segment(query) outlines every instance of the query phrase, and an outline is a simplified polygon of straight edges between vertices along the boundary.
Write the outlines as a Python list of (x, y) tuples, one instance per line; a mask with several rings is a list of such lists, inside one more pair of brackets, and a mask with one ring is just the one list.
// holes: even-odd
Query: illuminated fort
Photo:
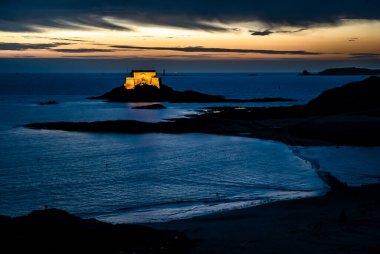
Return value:
[(130, 77), (127, 77), (124, 85), (126, 89), (133, 89), (137, 86), (144, 85), (148, 85), (155, 86), (160, 89), (160, 79), (157, 75), (156, 71), (152, 70), (132, 70), (131, 73)]

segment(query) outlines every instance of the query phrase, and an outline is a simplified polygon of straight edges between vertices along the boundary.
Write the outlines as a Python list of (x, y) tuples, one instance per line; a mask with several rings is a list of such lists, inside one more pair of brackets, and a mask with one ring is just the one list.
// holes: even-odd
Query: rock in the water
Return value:
[(186, 91), (177, 91), (165, 85), (161, 84), (160, 88), (153, 86), (144, 85), (138, 86), (134, 89), (125, 89), (124, 86), (116, 88), (108, 92), (103, 95), (95, 97), (91, 97), (88, 99), (102, 99), (107, 100), (113, 102), (161, 102), (184, 103), (211, 103), (232, 102), (236, 103), (249, 102), (290, 102), (296, 100), (284, 98), (269, 98), (247, 99), (227, 99), (222, 96), (218, 95), (210, 95), (190, 90)]
[(166, 107), (161, 104), (148, 104), (150, 105), (138, 106), (132, 108), (134, 109), (166, 109)]
[(51, 105), (58, 104), (58, 102), (53, 100), (48, 100), (50, 101), (43, 102), (39, 102), (39, 105)]
[(309, 71), (305, 70), (303, 72), (298, 75), (303, 76), (308, 76), (312, 75)]

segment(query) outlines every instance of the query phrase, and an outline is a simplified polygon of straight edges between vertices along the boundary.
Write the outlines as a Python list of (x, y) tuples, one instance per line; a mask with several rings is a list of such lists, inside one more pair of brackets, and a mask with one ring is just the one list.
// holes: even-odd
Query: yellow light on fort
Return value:
[(156, 71), (152, 70), (135, 70), (131, 72), (131, 76), (126, 78), (126, 83), (125, 81), (124, 87), (127, 89), (135, 89), (135, 87), (143, 85), (147, 85), (154, 86), (160, 89), (160, 79), (157, 75)]

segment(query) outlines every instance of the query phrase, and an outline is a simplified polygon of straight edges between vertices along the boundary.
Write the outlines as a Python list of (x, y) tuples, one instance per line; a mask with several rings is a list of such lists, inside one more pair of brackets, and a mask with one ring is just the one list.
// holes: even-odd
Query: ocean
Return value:
[[(0, 214), (11, 216), (23, 215), (35, 209), (43, 209), (47, 206), (63, 209), (85, 218), (94, 218), (115, 223), (140, 223), (168, 221), (256, 205), (281, 200), (321, 195), (329, 189), (318, 176), (310, 161), (317, 161), (320, 166), (348, 184), (355, 185), (380, 182), (380, 147), (293, 147), (277, 142), (250, 138), (200, 134), (107, 134), (38, 130), (28, 129), (20, 126), (31, 122), (54, 121), (84, 121), (130, 119), (154, 122), (198, 113), (203, 107), (219, 105), (241, 106), (235, 103), (210, 104), (202, 103), (163, 103), (168, 109), (152, 110), (131, 109), (137, 103), (111, 103), (85, 98), (101, 94), (124, 83), (125, 74), (0, 74)], [(178, 90), (194, 90), (211, 94), (219, 94), (229, 98), (241, 98), (284, 97), (298, 100), (291, 103), (244, 103), (243, 106), (271, 106), (301, 104), (305, 103), (327, 89), (339, 86), (351, 81), (362, 80), (364, 76), (298, 76), (294, 73), (265, 73), (252, 76), (245, 73), (193, 73), (177, 74), (161, 77), (164, 83)], [(39, 101), (58, 100), (58, 105), (39, 105)]]

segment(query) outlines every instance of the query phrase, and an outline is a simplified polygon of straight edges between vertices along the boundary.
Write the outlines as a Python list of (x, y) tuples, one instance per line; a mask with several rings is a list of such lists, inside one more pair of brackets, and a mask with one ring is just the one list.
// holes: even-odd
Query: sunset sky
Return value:
[(132, 68), (166, 68), (172, 71), (297, 71), (304, 68), (318, 70), (324, 67), (336, 67), (351, 66), (380, 68), (380, 1), (358, 1), (354, 0), (338, 1), (313, 1), (309, 0), (277, 1), (270, 0), (262, 1), (165, 1), (123, 1), (119, 0), (103, 1), (99, 0), (13, 1), (0, 0), (0, 72), (62, 72), (62, 68), (69, 72), (117, 72)]

